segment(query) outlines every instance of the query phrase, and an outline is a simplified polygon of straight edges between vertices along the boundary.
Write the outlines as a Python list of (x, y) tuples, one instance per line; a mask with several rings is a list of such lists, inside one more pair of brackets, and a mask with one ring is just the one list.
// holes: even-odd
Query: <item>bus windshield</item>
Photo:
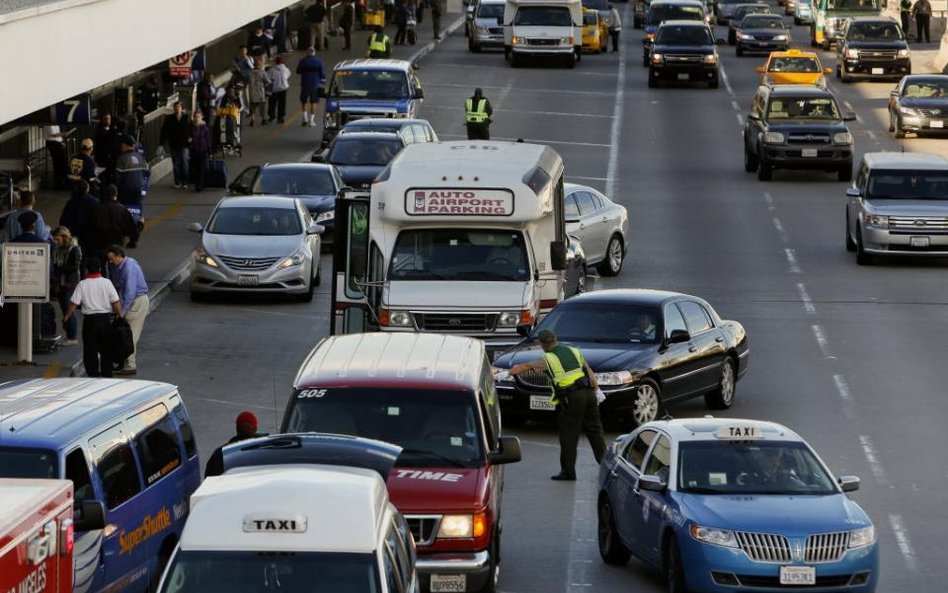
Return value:
[(526, 282), (530, 277), (529, 261), (523, 235), (518, 231), (461, 228), (453, 229), (430, 229), (406, 230), (399, 234), (394, 248), (389, 271), (389, 280), (506, 281)]
[(880, 10), (880, 0), (822, 0), (821, 4), (825, 3), (826, 10), (836, 10), (857, 11), (876, 12)]

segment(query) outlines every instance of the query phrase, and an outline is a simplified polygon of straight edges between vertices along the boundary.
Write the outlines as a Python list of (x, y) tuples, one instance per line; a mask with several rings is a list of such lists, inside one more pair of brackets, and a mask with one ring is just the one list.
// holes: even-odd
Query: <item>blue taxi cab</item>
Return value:
[(663, 573), (670, 592), (776, 591), (801, 588), (813, 592), (847, 591), (872, 592), (876, 588), (879, 567), (877, 539), (872, 520), (846, 493), (858, 489), (859, 479), (851, 476), (835, 477), (815, 452), (802, 438), (786, 427), (769, 421), (707, 418), (664, 420), (646, 423), (633, 432), (619, 437), (610, 447), (600, 466), (598, 505), (598, 541), (601, 557), (608, 564), (625, 564), (632, 554)]

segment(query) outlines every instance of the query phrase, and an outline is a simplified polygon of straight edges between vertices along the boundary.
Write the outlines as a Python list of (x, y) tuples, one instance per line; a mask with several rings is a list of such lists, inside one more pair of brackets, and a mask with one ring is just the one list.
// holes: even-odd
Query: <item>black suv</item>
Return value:
[(852, 176), (853, 140), (845, 122), (856, 119), (853, 113), (842, 115), (835, 97), (829, 90), (818, 86), (798, 85), (759, 86), (743, 132), (745, 170), (750, 173), (756, 170), (761, 181), (771, 180), (773, 168), (796, 169), (820, 169), (837, 172), (839, 181), (849, 181)]
[(649, 56), (649, 68), (648, 87), (656, 87), (660, 81), (667, 80), (686, 82), (706, 81), (710, 88), (717, 88), (719, 79), (717, 45), (726, 43), (724, 39), (715, 40), (710, 26), (702, 22), (679, 20), (673, 20), (662, 23), (656, 33), (656, 37)]
[(900, 77), (911, 73), (911, 62), (908, 44), (898, 23), (889, 18), (879, 17), (861, 17), (850, 20), (838, 43), (836, 76), (844, 82), (849, 82), (852, 76), (883, 77)]

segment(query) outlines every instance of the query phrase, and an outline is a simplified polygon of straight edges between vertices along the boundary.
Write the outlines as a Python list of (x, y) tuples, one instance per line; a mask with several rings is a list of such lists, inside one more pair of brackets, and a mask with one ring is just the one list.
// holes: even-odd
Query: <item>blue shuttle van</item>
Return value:
[(0, 477), (33, 478), (63, 478), (73, 480), (76, 505), (86, 501), (100, 501), (105, 509), (105, 529), (76, 533), (74, 553), (74, 593), (114, 593), (153, 590), (184, 526), (190, 496), (201, 482), (197, 448), (185, 406), (175, 386), (151, 381), (100, 379), (39, 379), (0, 383)]
[(328, 88), (324, 124), (323, 141), (328, 143), (348, 121), (367, 118), (403, 118), (408, 119), (416, 117), (417, 108), (424, 96), (423, 89), (411, 63), (405, 60), (383, 59), (359, 59), (342, 61), (336, 64)]

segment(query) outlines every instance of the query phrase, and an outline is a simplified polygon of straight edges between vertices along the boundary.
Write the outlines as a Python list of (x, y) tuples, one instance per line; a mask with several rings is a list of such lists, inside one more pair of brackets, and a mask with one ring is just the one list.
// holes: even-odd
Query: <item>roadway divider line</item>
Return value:
[[(534, 111), (511, 109), (504, 108), (503, 113), (506, 114), (511, 113), (515, 114), (519, 113), (523, 114), (538, 115), (561, 116), (582, 118), (605, 119), (613, 119), (615, 115), (608, 115), (592, 113), (570, 112), (544, 111)], [(458, 105), (436, 105), (426, 104), (425, 109), (433, 109), (454, 111), (458, 111)]]
[(818, 324), (814, 324), (812, 327), (813, 334), (824, 357), (828, 359), (833, 359), (837, 358), (830, 352), (829, 343), (822, 326)]
[[(517, 141), (522, 140), (526, 142), (544, 144), (554, 144), (603, 148), (607, 148), (611, 146), (610, 144), (601, 143), (579, 142), (557, 140), (539, 139), (504, 137), (492, 137), (491, 140)], [(467, 135), (453, 134), (439, 134), (439, 138), (448, 138), (467, 139)]]
[[(612, 123), (610, 131), (610, 149), (607, 170), (606, 195), (612, 198), (616, 195), (619, 144), (621, 136), (625, 97), (624, 93), (627, 56), (627, 43), (624, 43), (619, 55), (615, 99)], [(627, 3), (623, 8), (622, 19), (628, 23), (628, 14), (631, 3)], [(629, 36), (621, 36), (627, 41)]]
[(797, 286), (804, 309), (808, 315), (814, 315), (816, 312), (815, 306), (812, 301), (803, 283), (798, 283)]
[[(614, 97), (615, 92), (591, 91), (579, 91), (559, 88), (554, 91), (558, 94), (589, 96)], [(447, 83), (428, 83), (427, 86), (434, 87), (461, 88), (470, 89), (471, 84)], [(549, 94), (551, 92), (549, 88), (517, 88), (517, 92), (528, 92)], [(504, 90), (507, 86), (480, 85), (480, 88), (487, 90)]]
[(772, 220), (775, 228), (780, 238), (783, 243), (787, 244), (789, 243), (789, 239), (788, 235), (781, 222), (776, 216)]
[(801, 274), (802, 272), (797, 262), (795, 255), (795, 251), (790, 248), (785, 248), (785, 255), (788, 261), (790, 268), (790, 273)]
[(888, 485), (888, 480), (881, 463), (878, 459), (876, 451), (868, 435), (859, 435), (859, 439), (860, 445), (870, 466), (870, 469), (879, 485), (884, 487)]
[(918, 570), (918, 565), (916, 557), (908, 536), (908, 533), (904, 526), (900, 515), (893, 514), (889, 516), (891, 526), (895, 534), (896, 541), (907, 567), (910, 572), (914, 572)]

